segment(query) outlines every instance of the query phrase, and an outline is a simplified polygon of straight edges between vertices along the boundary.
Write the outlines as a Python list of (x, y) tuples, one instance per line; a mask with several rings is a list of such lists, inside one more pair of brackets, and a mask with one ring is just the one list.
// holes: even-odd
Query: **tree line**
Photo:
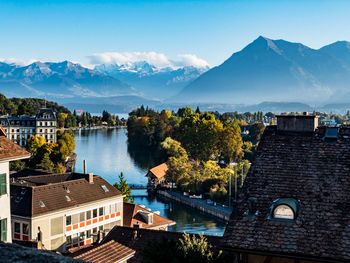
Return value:
[[(215, 112), (201, 112), (199, 108), (194, 111), (190, 108), (180, 108), (177, 112), (165, 110), (158, 112), (150, 108), (141, 106), (130, 113), (127, 124), (129, 144), (139, 147), (145, 147), (153, 151), (163, 151), (168, 157), (167, 163), (168, 167), (167, 176), (168, 181), (174, 182), (180, 190), (198, 194), (208, 194), (213, 199), (219, 201), (226, 201), (230, 178), (234, 177), (242, 183), (249, 168), (249, 160), (263, 131), (264, 126), (261, 122), (249, 125), (243, 120), (232, 117), (228, 114), (222, 114)], [(242, 137), (241, 132), (243, 126), (250, 130), (249, 135)], [(233, 162), (237, 165), (232, 166)]]
[(74, 109), (73, 113), (67, 108), (58, 104), (54, 102), (36, 98), (8, 98), (2, 94), (0, 94), (0, 115), (15, 115), (13, 116), (21, 115), (25, 115), (32, 116), (36, 114), (39, 109), (44, 107), (53, 109), (56, 112), (58, 121), (58, 127), (61, 128), (89, 127), (106, 125), (107, 126), (122, 126), (126, 125), (126, 120), (120, 118), (116, 115), (114, 115), (106, 111), (102, 112), (101, 116), (94, 116), (88, 112), (83, 112), (79, 115)]

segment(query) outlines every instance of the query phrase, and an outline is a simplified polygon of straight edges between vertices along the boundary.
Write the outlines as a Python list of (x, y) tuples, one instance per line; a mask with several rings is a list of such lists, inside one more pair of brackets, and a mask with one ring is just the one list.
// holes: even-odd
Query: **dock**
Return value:
[(191, 198), (182, 194), (178, 192), (162, 190), (158, 190), (157, 193), (159, 196), (164, 197), (170, 199), (199, 210), (205, 213), (209, 214), (225, 221), (229, 221), (230, 216), (233, 210), (233, 209), (226, 206), (223, 206), (214, 202), (211, 204), (208, 203), (207, 200), (199, 199), (195, 198)]

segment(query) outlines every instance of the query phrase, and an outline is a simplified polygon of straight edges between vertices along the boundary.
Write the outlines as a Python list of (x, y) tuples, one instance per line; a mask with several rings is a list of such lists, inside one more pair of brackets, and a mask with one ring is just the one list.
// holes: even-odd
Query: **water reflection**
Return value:
[[(111, 183), (115, 183), (120, 172), (124, 173), (126, 179), (129, 184), (146, 184), (147, 180), (146, 175), (148, 168), (158, 164), (162, 161), (160, 156), (147, 151), (143, 151), (129, 147), (128, 148), (126, 129), (123, 128), (119, 129), (81, 130), (76, 132), (76, 151), (78, 158), (76, 169), (79, 173), (83, 171), (82, 160), (87, 160), (88, 171), (93, 172), (101, 176)], [(146, 190), (135, 190), (133, 193), (135, 203), (142, 204), (150, 208), (154, 211), (159, 211), (164, 216), (177, 222), (177, 224), (169, 229), (172, 231), (184, 231), (190, 233), (202, 233), (214, 235), (222, 235), (225, 227), (225, 223), (208, 215), (202, 213), (197, 210), (179, 204), (175, 202), (152, 196), (147, 196)]]
[(166, 217), (177, 222), (177, 224), (169, 228), (170, 231), (184, 232), (191, 233), (197, 233), (213, 235), (217, 235), (221, 236), (224, 231), (226, 223), (225, 222), (212, 217), (188, 206), (184, 206), (176, 202), (162, 198), (153, 196), (151, 197), (147, 195), (145, 190), (134, 190), (133, 195), (135, 203), (142, 204), (149, 208), (153, 211), (159, 211), (161, 215)]

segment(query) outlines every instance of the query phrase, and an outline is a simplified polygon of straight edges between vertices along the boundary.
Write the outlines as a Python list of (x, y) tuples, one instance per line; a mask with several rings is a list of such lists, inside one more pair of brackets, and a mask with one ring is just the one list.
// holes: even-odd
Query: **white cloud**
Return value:
[(119, 65), (138, 62), (141, 61), (145, 61), (159, 68), (163, 68), (168, 67), (176, 68), (186, 66), (206, 67), (210, 65), (204, 60), (200, 58), (193, 54), (182, 54), (178, 55), (176, 60), (172, 60), (168, 58), (165, 54), (161, 53), (153, 52), (105, 52), (103, 53), (96, 53), (88, 57), (90, 61), (90, 64), (96, 65), (103, 64), (119, 64)]
[(180, 58), (180, 62), (182, 65), (183, 66), (187, 66), (204, 67), (209, 67), (209, 63), (203, 59), (198, 57), (197, 55), (193, 54), (181, 54), (177, 56)]
[(20, 66), (26, 66), (40, 60), (36, 59), (25, 59), (27, 60), (12, 58), (0, 58), (0, 61), (8, 64), (14, 64)]

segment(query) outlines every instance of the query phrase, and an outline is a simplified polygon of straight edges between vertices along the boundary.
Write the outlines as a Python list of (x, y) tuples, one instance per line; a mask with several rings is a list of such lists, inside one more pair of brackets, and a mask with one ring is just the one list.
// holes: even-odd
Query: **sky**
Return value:
[(312, 48), (318, 48), (339, 40), (350, 40), (350, 15), (349, 17), (350, 1), (344, 0), (225, 0), (143, 0), (122, 0), (116, 1), (94, 0), (68, 1), (64, 0), (28, 1), (0, 0), (0, 59), (8, 62), (27, 63), (37, 60), (44, 61), (55, 61), (70, 60), (91, 67), (99, 63), (131, 62), (142, 60), (152, 61), (159, 66), (178, 65), (216, 66), (261, 35), (273, 39), (283, 39), (294, 42), (300, 42)]

